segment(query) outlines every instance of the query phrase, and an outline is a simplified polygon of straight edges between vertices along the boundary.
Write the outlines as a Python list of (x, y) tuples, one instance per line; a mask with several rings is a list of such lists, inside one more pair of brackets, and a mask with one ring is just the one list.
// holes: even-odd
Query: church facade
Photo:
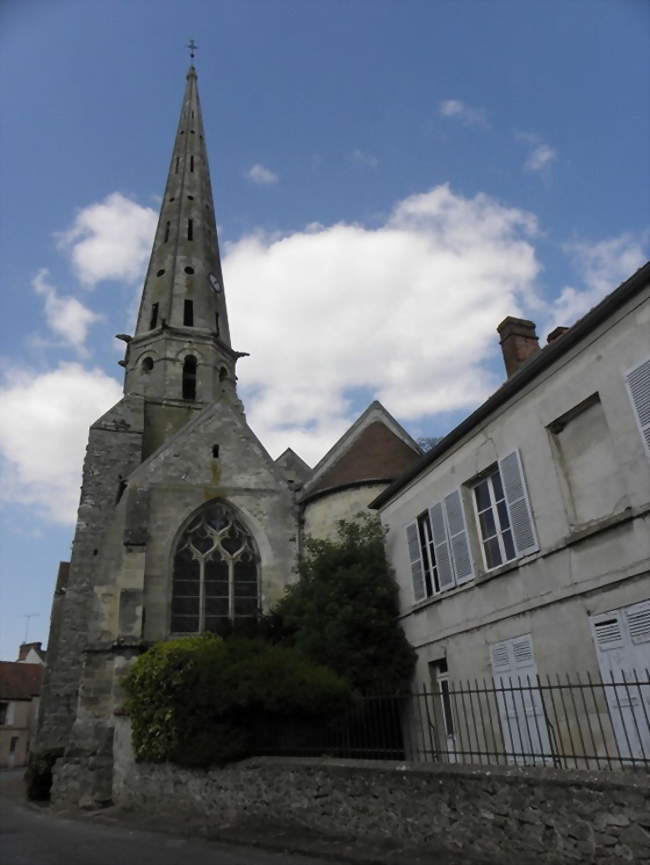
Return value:
[(111, 801), (114, 721), (122, 706), (121, 675), (143, 646), (174, 636), (210, 631), (221, 634), (269, 609), (295, 577), (306, 521), (309, 534), (331, 536), (337, 518), (351, 516), (421, 455), (418, 446), (380, 404), (374, 402), (313, 471), (290, 449), (274, 461), (247, 423), (236, 389), (236, 363), (243, 354), (232, 348), (196, 72), (190, 66), (161, 209), (134, 335), (119, 335), (126, 345), (124, 397), (90, 428), (71, 562), (60, 569), (54, 600), (36, 750), (65, 752), (56, 765), (54, 795), (61, 801), (102, 804)]

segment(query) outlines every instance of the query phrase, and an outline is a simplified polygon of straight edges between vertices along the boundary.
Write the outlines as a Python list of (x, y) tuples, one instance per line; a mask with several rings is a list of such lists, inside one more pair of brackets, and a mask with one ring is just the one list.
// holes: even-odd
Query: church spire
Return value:
[(198, 92), (196, 68), (191, 64), (186, 75), (186, 86), (163, 201), (142, 294), (135, 335), (128, 344), (125, 392), (161, 399), (179, 399), (208, 402), (218, 398), (224, 382), (235, 383), (235, 362), (240, 353), (234, 352), (231, 346), (217, 233), (203, 124)]
[(230, 342), (221, 266), (209, 171), (195, 67), (191, 65), (187, 73), (187, 82), (163, 201), (143, 293), (135, 335), (141, 335), (165, 324), (172, 327), (192, 327), (216, 333), (221, 341), (229, 346)]

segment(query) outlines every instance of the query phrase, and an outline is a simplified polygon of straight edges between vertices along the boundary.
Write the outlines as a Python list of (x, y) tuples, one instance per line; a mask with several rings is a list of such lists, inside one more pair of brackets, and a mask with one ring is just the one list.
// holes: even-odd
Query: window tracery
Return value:
[(207, 504), (192, 518), (179, 539), (174, 556), (171, 631), (178, 633), (194, 633), (208, 631), (220, 634), (228, 633), (236, 620), (257, 618), (259, 602), (257, 555), (252, 538), (230, 507), (224, 502), (216, 501)]

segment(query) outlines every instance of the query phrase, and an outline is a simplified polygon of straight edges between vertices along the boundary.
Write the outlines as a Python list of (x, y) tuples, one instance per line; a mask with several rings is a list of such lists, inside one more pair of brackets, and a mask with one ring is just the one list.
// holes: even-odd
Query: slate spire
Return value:
[[(232, 351), (210, 177), (195, 66), (190, 65), (162, 204), (150, 260), (144, 284), (135, 335), (129, 342), (125, 392), (160, 399), (192, 399), (197, 402), (209, 402), (219, 397), (219, 383), (235, 381), (234, 367), (239, 353)], [(195, 388), (184, 385), (193, 376), (197, 384)]]
[[(187, 73), (187, 82), (163, 200), (139, 313), (136, 335), (148, 332), (165, 321), (168, 326), (185, 327), (188, 318), (193, 317), (193, 327), (216, 332), (218, 315), (218, 337), (228, 346), (230, 341), (210, 177), (195, 67), (191, 65)], [(192, 305), (192, 316), (186, 312), (188, 300)]]

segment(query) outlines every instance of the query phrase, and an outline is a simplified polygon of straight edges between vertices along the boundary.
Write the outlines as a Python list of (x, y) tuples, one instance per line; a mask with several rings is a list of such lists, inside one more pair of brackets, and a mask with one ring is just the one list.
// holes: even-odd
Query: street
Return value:
[(216, 841), (195, 840), (136, 828), (117, 822), (107, 825), (87, 816), (74, 819), (53, 814), (48, 808), (28, 803), (22, 798), (21, 782), (22, 770), (0, 771), (0, 862), (4, 865), (177, 865), (190, 861), (195, 865), (324, 865), (326, 860), (330, 865), (333, 860), (280, 852), (267, 852), (258, 848), (227, 844)]

